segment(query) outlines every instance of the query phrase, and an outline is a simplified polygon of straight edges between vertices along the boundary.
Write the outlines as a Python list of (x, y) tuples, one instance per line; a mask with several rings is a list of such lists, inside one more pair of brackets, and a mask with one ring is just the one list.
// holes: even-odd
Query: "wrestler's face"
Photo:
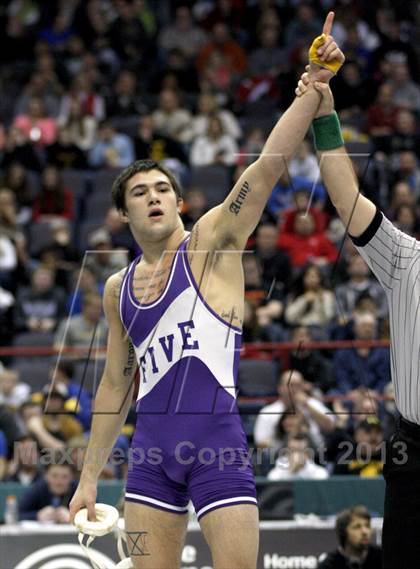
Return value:
[(163, 239), (172, 233), (179, 222), (179, 215), (182, 205), (182, 199), (177, 196), (167, 176), (159, 170), (137, 173), (127, 182), (125, 198), (126, 208), (126, 217), (134, 233), (141, 238), (153, 241)]

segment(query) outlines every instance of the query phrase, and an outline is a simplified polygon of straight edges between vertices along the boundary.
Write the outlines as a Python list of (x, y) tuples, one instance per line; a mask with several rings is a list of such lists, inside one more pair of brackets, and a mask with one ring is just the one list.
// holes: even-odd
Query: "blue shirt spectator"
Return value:
[(107, 122), (103, 122), (99, 129), (98, 138), (98, 142), (95, 144), (90, 152), (88, 161), (90, 166), (96, 168), (123, 168), (128, 166), (135, 160), (134, 146), (132, 141), (128, 135), (117, 133), (112, 125)]

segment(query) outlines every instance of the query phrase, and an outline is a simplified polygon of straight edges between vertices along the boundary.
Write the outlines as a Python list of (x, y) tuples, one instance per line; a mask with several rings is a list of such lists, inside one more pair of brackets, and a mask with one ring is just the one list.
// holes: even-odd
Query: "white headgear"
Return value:
[[(117, 546), (119, 555), (121, 560), (115, 567), (115, 569), (132, 569), (133, 565), (131, 559), (126, 557), (123, 547), (123, 541), (126, 541), (126, 533), (118, 526), (119, 515), (118, 511), (115, 507), (105, 504), (100, 503), (95, 505), (95, 509), (97, 521), (89, 521), (87, 508), (82, 509), (75, 514), (74, 523), (75, 527), (79, 530), (78, 539), (83, 550), (90, 561), (94, 569), (105, 569), (102, 563), (95, 552), (88, 549), (96, 537), (104, 536), (114, 530), (117, 535)], [(83, 541), (85, 535), (89, 536), (85, 545)]]

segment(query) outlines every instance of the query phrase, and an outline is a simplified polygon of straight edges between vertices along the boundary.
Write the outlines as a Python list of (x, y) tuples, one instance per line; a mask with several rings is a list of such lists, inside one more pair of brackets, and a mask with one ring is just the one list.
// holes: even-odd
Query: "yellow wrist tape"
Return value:
[(317, 52), (318, 49), (323, 45), (325, 41), (327, 36), (323, 34), (314, 39), (312, 43), (308, 53), (309, 57), (309, 61), (329, 70), (335, 74), (336, 74), (343, 64), (337, 60), (328, 61), (328, 62), (321, 60)]

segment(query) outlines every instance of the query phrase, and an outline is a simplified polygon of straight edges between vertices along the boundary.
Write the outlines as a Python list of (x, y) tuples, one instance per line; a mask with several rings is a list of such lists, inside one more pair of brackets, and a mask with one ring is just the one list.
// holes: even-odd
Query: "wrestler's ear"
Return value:
[(177, 199), (177, 210), (179, 214), (181, 213), (183, 209), (183, 205), (184, 203), (183, 198), (179, 197)]
[(119, 209), (118, 212), (120, 216), (121, 221), (124, 223), (129, 223), (129, 220), (128, 215), (126, 209)]

